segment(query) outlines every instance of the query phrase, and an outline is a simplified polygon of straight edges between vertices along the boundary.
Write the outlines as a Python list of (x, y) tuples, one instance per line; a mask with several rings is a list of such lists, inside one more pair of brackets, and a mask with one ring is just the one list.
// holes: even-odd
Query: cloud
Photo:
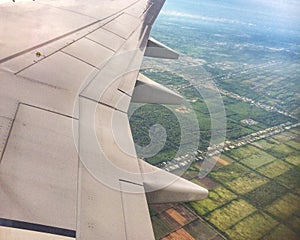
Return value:
[(161, 14), (166, 16), (182, 18), (189, 19), (206, 21), (215, 22), (225, 23), (238, 24), (248, 25), (252, 25), (254, 24), (243, 22), (238, 20), (223, 18), (219, 18), (211, 17), (200, 15), (191, 14), (183, 12), (175, 11), (162, 11)]

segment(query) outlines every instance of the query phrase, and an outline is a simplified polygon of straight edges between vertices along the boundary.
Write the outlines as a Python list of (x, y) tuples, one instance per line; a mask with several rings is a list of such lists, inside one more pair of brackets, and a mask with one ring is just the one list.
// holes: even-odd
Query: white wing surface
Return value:
[(207, 195), (207, 190), (149, 165), (137, 158), (127, 116), (128, 107), (131, 101), (176, 104), (180, 101), (180, 96), (157, 84), (139, 73), (139, 69), (144, 56), (175, 58), (179, 55), (153, 39), (149, 38), (151, 27), (165, 0), (91, 0), (87, 1), (75, 0), (17, 0), (15, 1), (1, 1), (0, 6), (0, 175), (0, 239), (10, 240), (23, 239), (70, 239), (74, 238), (83, 240), (96, 239), (154, 239), (148, 208), (147, 201), (152, 203), (201, 199)]

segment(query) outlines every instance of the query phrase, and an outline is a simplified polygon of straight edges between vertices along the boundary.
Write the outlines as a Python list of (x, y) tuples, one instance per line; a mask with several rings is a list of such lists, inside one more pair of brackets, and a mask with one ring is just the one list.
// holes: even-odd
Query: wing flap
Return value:
[(79, 193), (78, 212), (77, 233), (76, 235), (77, 239), (126, 239), (125, 229), (122, 205), (121, 193), (118, 191), (110, 188), (98, 181), (90, 173), (81, 163), (79, 169), (79, 180), (78, 195)]
[(181, 104), (182, 100), (182, 97), (178, 94), (163, 86), (153, 81), (144, 75), (140, 73), (138, 76), (135, 87), (134, 92), (132, 96), (132, 102), (139, 103), (149, 103), (170, 104)]
[(80, 103), (79, 110), (80, 114), (79, 119), (79, 152), (81, 161), (85, 164), (86, 168), (92, 171), (94, 176), (109, 184), (111, 181), (115, 188), (119, 188), (119, 179), (121, 179), (142, 184), (142, 180), (134, 146), (128, 120), (126, 114), (88, 99), (80, 98)]
[(193, 183), (182, 178), (151, 165), (144, 161), (140, 159), (140, 165), (142, 170), (144, 182), (145, 189), (147, 193), (147, 199), (149, 203), (159, 203), (182, 202), (197, 201), (206, 198), (208, 194), (208, 190), (200, 186)]
[[(153, 230), (151, 226), (151, 220), (148, 211), (148, 207), (145, 195), (143, 194), (136, 194), (136, 192), (144, 192), (144, 186), (122, 181), (120, 183), (122, 194), (122, 203), (125, 221), (126, 233), (127, 239), (134, 239), (153, 240), (154, 238)], [(137, 229), (141, 229), (138, 232)]]
[(52, 113), (48, 111), (35, 108), (20, 104), (14, 122), (1, 163), (0, 174), (0, 197), (1, 205), (6, 207), (0, 208), (0, 214), (1, 218), (17, 220), (24, 222), (42, 224), (48, 226), (52, 226), (75, 230), (76, 228), (75, 214), (76, 210), (77, 154), (75, 147), (72, 141), (72, 120), (63, 116)]
[(147, 48), (145, 52), (145, 56), (150, 57), (168, 59), (177, 59), (179, 58), (179, 54), (172, 49), (163, 44), (151, 37), (150, 37), (147, 44)]
[[(139, 164), (137, 160), (128, 120), (126, 114), (88, 99), (80, 98), (79, 137), (79, 145), (80, 165), (79, 184), (78, 231), (77, 239), (154, 239), (151, 226)], [(131, 212), (134, 208), (135, 212)]]

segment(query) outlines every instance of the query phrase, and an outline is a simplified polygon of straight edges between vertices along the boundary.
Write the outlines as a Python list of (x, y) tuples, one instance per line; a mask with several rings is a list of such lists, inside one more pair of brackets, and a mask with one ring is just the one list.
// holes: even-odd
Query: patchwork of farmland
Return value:
[(265, 240), (282, 239), (297, 240), (300, 233), (300, 156), (299, 139), (294, 132), (285, 132), (270, 138), (258, 141), (259, 146), (251, 145), (244, 146), (222, 154), (219, 158), (229, 163), (218, 165), (209, 175), (202, 179), (193, 171), (202, 167), (199, 163), (192, 165), (185, 175), (193, 182), (209, 189), (209, 196), (205, 200), (184, 204), (151, 205), (152, 219), (155, 231), (156, 238), (165, 240), (172, 239), (232, 239), (237, 240), (260, 239)]

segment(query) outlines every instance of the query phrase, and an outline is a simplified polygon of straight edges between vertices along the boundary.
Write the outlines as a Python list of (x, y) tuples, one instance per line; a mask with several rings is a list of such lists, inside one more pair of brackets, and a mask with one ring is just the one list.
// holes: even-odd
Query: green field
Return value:
[(284, 187), (279, 185), (273, 181), (271, 181), (251, 191), (244, 195), (245, 198), (254, 206), (260, 209), (262, 209), (273, 202), (274, 201), (278, 198), (282, 197), (282, 196), (289, 190)]
[(227, 182), (223, 184), (227, 186), (227, 187), (235, 193), (240, 194), (244, 194), (268, 182), (268, 179), (257, 174), (253, 172), (250, 172), (250, 173), (244, 176), (238, 178), (230, 182)]
[(263, 151), (259, 151), (261, 152), (252, 155), (248, 157), (241, 160), (240, 163), (242, 163), (248, 166), (253, 169), (255, 169), (259, 167), (267, 164), (277, 159)]
[(300, 197), (294, 194), (290, 193), (287, 194), (281, 198), (280, 198), (266, 208), (266, 211), (281, 220), (284, 221), (291, 217), (292, 215), (296, 213), (298, 214), (300, 211)]
[[(238, 240), (249, 240), (256, 239), (267, 240), (280, 239), (294, 240), (299, 239), (300, 233), (300, 172), (299, 163), (300, 163), (298, 146), (294, 140), (282, 141), (283, 138), (290, 138), (291, 134), (280, 134), (280, 136), (273, 139), (271, 138), (258, 141), (256, 146), (248, 145), (223, 153), (220, 158), (230, 164), (224, 166), (221, 164), (208, 174), (205, 181), (209, 183), (214, 183), (214, 188), (209, 191), (209, 196), (203, 200), (187, 204), (186, 206), (191, 209), (199, 216), (209, 223), (213, 228), (209, 227), (204, 221), (194, 221), (183, 227), (192, 236), (196, 238), (201, 236), (204, 240), (216, 235), (216, 239), (224, 239), (221, 235), (214, 232), (213, 227), (229, 239)], [(158, 229), (156, 233), (157, 236), (163, 236), (174, 228), (170, 221), (162, 218), (163, 215), (157, 215), (154, 219), (154, 224)], [(192, 165), (186, 175), (191, 180), (197, 184), (204, 186), (197, 177), (196, 173), (201, 167), (200, 162)], [(277, 158), (282, 155), (284, 158)]]
[(275, 144), (278, 144), (278, 142), (274, 140), (268, 139), (264, 139), (259, 141), (258, 141), (255, 143), (259, 145), (264, 149), (268, 149), (273, 147), (277, 145)]
[(283, 143), (282, 143), (278, 145), (277, 145), (274, 147), (267, 150), (265, 151), (267, 152), (275, 157), (279, 159), (282, 159), (287, 157), (296, 150), (294, 150), (294, 149), (290, 147)]
[(226, 138), (229, 140), (234, 140), (242, 136), (248, 135), (254, 132), (252, 129), (242, 125), (239, 121), (233, 120), (229, 118), (227, 118), (227, 123)]
[(285, 142), (285, 144), (292, 148), (296, 149), (294, 150), (299, 150), (300, 152), (300, 143), (296, 141), (290, 140), (292, 141), (289, 141)]
[(298, 240), (299, 238), (299, 236), (298, 235), (283, 224), (281, 224), (275, 228), (274, 231), (270, 232), (271, 233), (262, 239), (265, 240), (281, 240), (285, 239), (290, 240)]
[(264, 213), (257, 213), (252, 215), (235, 225), (230, 229), (226, 231), (226, 232), (231, 239), (236, 240), (250, 240), (248, 239), (254, 240), (262, 238), (266, 232), (267, 232), (273, 228), (278, 224), (277, 221), (272, 218), (266, 214)]
[(190, 203), (192, 207), (198, 214), (202, 216), (221, 206), (237, 197), (236, 195), (227, 189), (223, 187), (219, 187), (209, 192), (209, 196), (205, 199), (200, 201)]
[(293, 168), (281, 175), (275, 178), (276, 181), (281, 184), (290, 189), (295, 190), (299, 189), (300, 187), (300, 169), (299, 167), (295, 167)]
[(250, 145), (245, 145), (247, 146), (240, 147), (236, 149), (231, 150), (228, 154), (231, 157), (238, 161), (245, 158), (252, 156), (253, 154), (257, 154), (261, 151), (259, 149), (255, 147)]
[[(222, 154), (220, 158), (224, 159), (229, 158), (231, 164), (214, 169), (208, 176), (220, 184), (220, 186), (210, 192), (208, 198), (204, 200), (189, 204), (197, 213), (222, 232), (230, 239), (260, 239), (264, 240), (279, 239), (296, 239), (300, 233), (300, 173), (299, 166), (300, 160), (298, 152), (298, 143), (292, 140), (279, 143), (278, 139), (288, 139), (292, 136), (289, 134), (281, 134), (275, 139), (266, 139), (258, 141), (256, 146), (247, 145)], [(276, 156), (282, 156), (286, 157), (279, 160)], [(222, 194), (217, 194), (218, 190), (222, 190)]]
[(299, 166), (300, 166), (300, 156), (299, 152), (298, 152), (291, 154), (285, 158), (285, 162), (286, 161), (294, 165)]
[(286, 142), (290, 140), (296, 138), (294, 137), (298, 136), (290, 131), (286, 131), (288, 132), (284, 132), (273, 137), (273, 139), (274, 139), (280, 142)]
[(225, 183), (231, 181), (248, 173), (250, 170), (244, 166), (238, 163), (235, 162), (231, 164), (220, 168), (219, 167), (217, 171), (214, 171), (212, 172), (208, 175), (217, 181), (221, 183)]
[[(241, 199), (237, 199), (239, 200), (234, 200), (232, 201), (227, 205), (223, 207), (216, 210), (207, 216), (207, 218), (213, 225), (217, 226), (220, 230), (224, 231), (235, 224), (236, 223), (252, 213), (256, 210), (254, 207), (245, 201)], [(243, 209), (242, 211), (240, 210)]]
[(257, 171), (266, 176), (270, 178), (273, 178), (278, 176), (286, 172), (292, 168), (292, 166), (285, 162), (280, 160), (275, 160), (277, 161), (274, 161), (269, 164), (263, 166), (257, 169)]

